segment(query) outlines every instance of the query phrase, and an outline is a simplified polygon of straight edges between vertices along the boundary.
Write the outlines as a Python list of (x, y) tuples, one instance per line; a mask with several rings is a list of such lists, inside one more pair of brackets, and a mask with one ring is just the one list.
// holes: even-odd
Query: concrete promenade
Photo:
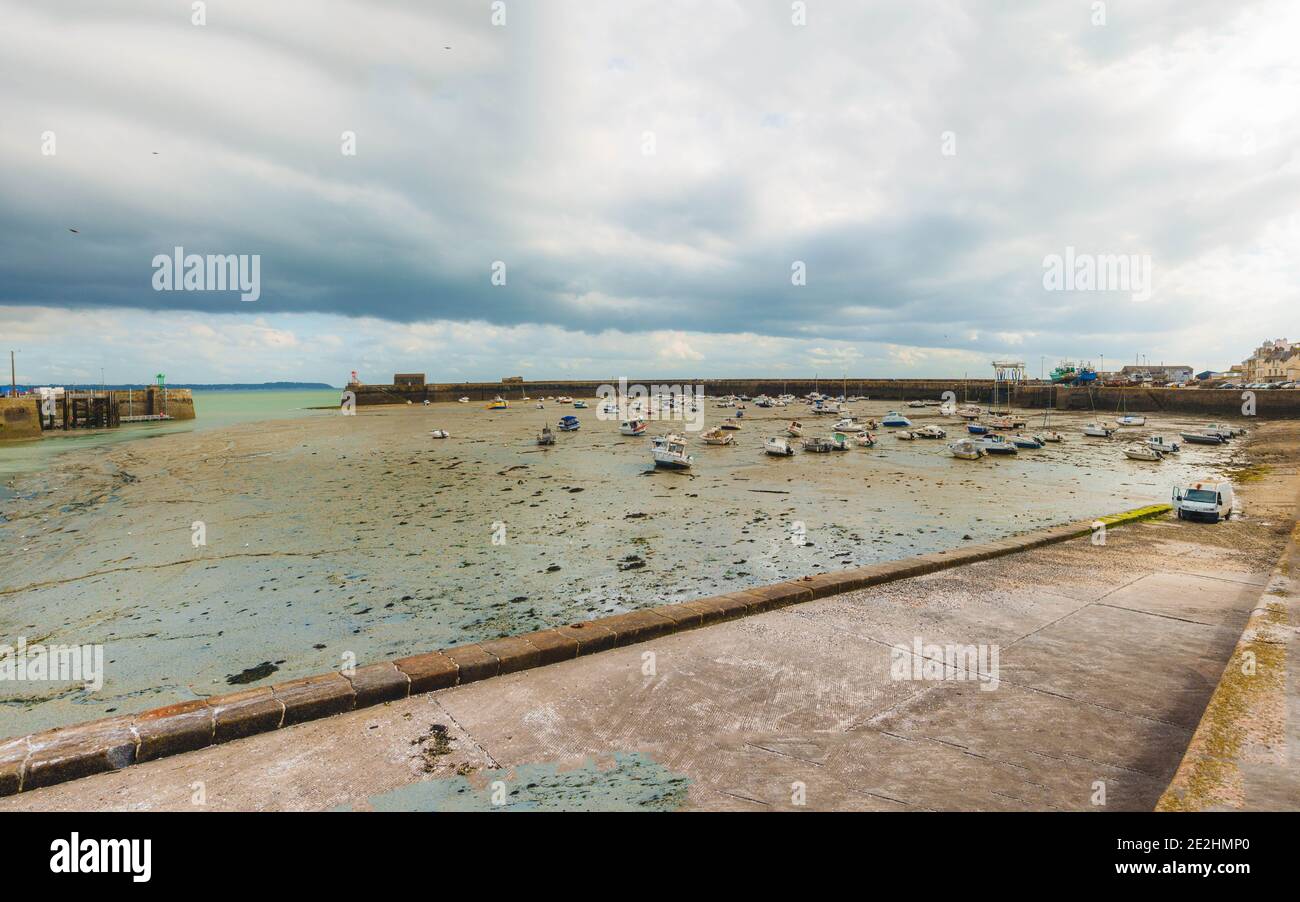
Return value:
[[(1169, 785), (1285, 541), (1251, 522), (1210, 527), (1165, 519), (1110, 530), (1105, 547), (1083, 539), (793, 606), (518, 673), (397, 701), (2, 799), (0, 809), (168, 809), (491, 808), (495, 799), (517, 807), (653, 807), (724, 809), (809, 809), (1151, 810)], [(938, 681), (893, 678), (892, 645), (922, 643), (997, 646), (998, 688), (970, 671)]]

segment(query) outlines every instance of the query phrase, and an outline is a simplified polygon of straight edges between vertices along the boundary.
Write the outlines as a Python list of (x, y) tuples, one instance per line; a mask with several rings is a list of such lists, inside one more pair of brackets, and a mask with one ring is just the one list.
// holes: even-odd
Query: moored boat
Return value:
[(982, 423), (971, 422), (967, 424), (967, 429), (970, 434), (977, 435), (983, 435), (989, 433), (989, 427)]
[(954, 457), (961, 459), (974, 460), (982, 458), (985, 453), (984, 449), (980, 443), (968, 438), (962, 438), (952, 443), (948, 446), (950, 451)]
[(1180, 434), (1184, 441), (1191, 444), (1218, 445), (1224, 444), (1226, 440), (1221, 435), (1213, 433), (1193, 433), (1185, 432)]
[(896, 411), (890, 411), (886, 416), (881, 419), (881, 425), (888, 428), (909, 427), (912, 425), (911, 421), (906, 417)]
[(1180, 446), (1177, 442), (1167, 441), (1161, 436), (1152, 436), (1147, 438), (1146, 445), (1164, 454), (1172, 453), (1176, 453), (1180, 450)]
[(486, 409), (493, 410), (501, 410), (508, 409), (510, 403), (498, 396), (493, 401), (488, 404)]
[(1155, 462), (1163, 460), (1163, 456), (1161, 452), (1145, 444), (1131, 445), (1122, 449), (1124, 455), (1130, 459), (1137, 460)]
[(737, 419), (727, 418), (722, 423), (719, 428), (723, 430), (733, 431), (737, 431), (742, 428)]
[(1087, 436), (1094, 437), (1110, 438), (1114, 433), (1115, 429), (1103, 423), (1092, 422), (1084, 425), (1082, 429), (1083, 434)]
[(1015, 434), (1010, 437), (1010, 441), (1018, 448), (1025, 449), (1039, 449), (1043, 447), (1043, 442), (1035, 436), (1030, 436), (1022, 434)]
[(720, 427), (716, 427), (702, 433), (701, 438), (705, 444), (712, 445), (727, 445), (733, 442), (734, 436)]
[(937, 426), (931, 425), (927, 425), (913, 430), (913, 434), (916, 438), (923, 439), (931, 439), (938, 440), (946, 438), (946, 431)]
[(430, 434), (433, 439), (446, 439), (450, 437), (448, 431), (441, 429), (433, 430)]
[(538, 434), (536, 442), (540, 446), (548, 446), (556, 444), (556, 437), (548, 425), (543, 427), (542, 431)]
[(786, 438), (777, 436), (768, 438), (765, 443), (764, 450), (766, 454), (773, 456), (793, 456), (794, 450)]
[(635, 419), (623, 421), (620, 426), (620, 433), (629, 436), (635, 436), (643, 434), (647, 428), (647, 424), (645, 420), (637, 418)]
[(802, 437), (803, 433), (803, 425), (798, 421), (792, 421), (787, 428), (787, 434), (791, 437)]
[(665, 436), (657, 437), (652, 440), (652, 456), (656, 467), (671, 469), (690, 469), (694, 458), (687, 453), (685, 439), (678, 434), (670, 434)]
[(869, 432), (864, 430), (856, 434), (853, 438), (854, 443), (861, 447), (874, 447), (876, 443), (876, 437)]
[(982, 446), (986, 453), (993, 454), (1013, 455), (1018, 453), (1018, 449), (1015, 444), (1009, 441), (1002, 434), (988, 434), (983, 440)]
[(576, 416), (570, 415), (566, 415), (560, 419), (558, 426), (561, 431), (577, 431), (580, 427), (580, 422)]

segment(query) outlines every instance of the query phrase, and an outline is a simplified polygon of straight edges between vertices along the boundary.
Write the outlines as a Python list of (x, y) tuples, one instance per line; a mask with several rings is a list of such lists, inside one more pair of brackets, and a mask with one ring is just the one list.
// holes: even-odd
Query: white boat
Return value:
[(440, 430), (433, 430), (430, 434), (433, 439), (446, 439), (450, 437), (448, 431), (439, 429)]
[(792, 456), (794, 451), (787, 439), (783, 437), (771, 437), (766, 440), (764, 448), (766, 454), (773, 456)]
[(1018, 453), (1018, 449), (1015, 444), (1009, 441), (1003, 436), (999, 434), (990, 434), (985, 436), (982, 442), (982, 446), (986, 453), (993, 454), (1002, 454), (1013, 455)]
[(1172, 453), (1177, 453), (1180, 449), (1180, 445), (1176, 442), (1166, 442), (1162, 436), (1151, 436), (1146, 441), (1147, 446), (1165, 454)]
[(948, 447), (953, 456), (961, 459), (974, 460), (982, 458), (985, 453), (981, 444), (973, 440), (967, 438), (963, 438), (951, 443)]
[(646, 430), (647, 426), (646, 420), (638, 419), (623, 421), (620, 426), (620, 433), (629, 436), (635, 436), (643, 434)]
[(1222, 435), (1215, 433), (1191, 433), (1185, 432), (1180, 434), (1185, 442), (1192, 444), (1221, 445), (1227, 441)]
[(568, 404), (572, 403), (572, 399), (567, 396), (560, 396), (555, 399), (556, 403), (563, 404)]
[(1123, 426), (1143, 426), (1146, 422), (1146, 417), (1137, 415), (1125, 415), (1117, 418), (1118, 425)]
[(967, 405), (957, 410), (957, 415), (963, 418), (970, 420), (978, 419), (982, 414), (982, 409), (976, 405)]
[(913, 430), (912, 433), (916, 438), (925, 439), (942, 439), (946, 438), (946, 431), (939, 427), (932, 425), (928, 425)]
[(833, 437), (826, 437), (806, 438), (803, 442), (803, 450), (814, 453), (825, 453), (848, 450), (847, 441), (843, 435), (837, 434)]
[(867, 431), (860, 431), (853, 438), (854, 443), (861, 447), (874, 447), (876, 443), (876, 437)]
[(1037, 436), (1024, 435), (1019, 433), (1010, 437), (1010, 441), (1018, 448), (1027, 449), (1038, 449), (1043, 447), (1043, 441)]
[(787, 428), (787, 434), (791, 437), (802, 437), (803, 433), (803, 429), (802, 424), (798, 421), (792, 421)]
[(895, 437), (900, 440), (908, 441), (912, 441), (916, 439), (916, 436), (912, 430), (903, 430), (895, 433)]
[(535, 405), (537, 410), (538, 409), (545, 409), (544, 407), (544, 403), (540, 401)]
[(1121, 450), (1128, 459), (1156, 462), (1163, 460), (1163, 456), (1161, 452), (1145, 444), (1129, 445)]
[(587, 409), (587, 403), (582, 400), (578, 400), (573, 402), (573, 407), (576, 409)]
[(537, 435), (537, 444), (540, 446), (548, 446), (556, 444), (556, 436), (551, 430), (549, 426), (544, 426), (542, 432)]
[(1084, 425), (1082, 431), (1085, 436), (1109, 438), (1114, 434), (1114, 428), (1102, 423), (1093, 422)]
[(719, 428), (731, 431), (738, 431), (742, 428), (739, 421), (731, 418), (726, 418), (722, 423)]
[(1059, 443), (1064, 441), (1064, 437), (1061, 433), (1053, 431), (1044, 431), (1046, 432), (1035, 434), (1045, 442)]
[(888, 428), (909, 427), (912, 425), (911, 421), (906, 417), (896, 411), (890, 411), (881, 421), (881, 425)]
[(834, 424), (833, 430), (848, 432), (860, 430), (862, 427), (851, 418), (843, 418)]
[(923, 408), (927, 406), (925, 401), (917, 400), (915, 401), (909, 402), (907, 406), (910, 408)]
[(701, 438), (705, 444), (712, 445), (727, 445), (733, 442), (734, 436), (729, 432), (720, 427), (716, 427), (701, 434)]
[(464, 404), (468, 404), (471, 400), (467, 397), (463, 396), (458, 399), (458, 403)]
[(652, 455), (656, 467), (672, 469), (690, 469), (694, 458), (687, 453), (685, 439), (678, 434), (670, 434), (652, 439)]
[(1225, 441), (1247, 433), (1246, 429), (1232, 426), (1227, 424), (1213, 423), (1205, 426), (1201, 431), (1206, 434), (1216, 434), (1221, 436)]

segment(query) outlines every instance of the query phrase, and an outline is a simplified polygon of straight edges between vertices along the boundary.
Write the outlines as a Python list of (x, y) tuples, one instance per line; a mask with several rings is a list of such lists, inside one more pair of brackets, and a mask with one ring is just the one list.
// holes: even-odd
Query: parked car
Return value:
[(1234, 500), (1233, 486), (1230, 481), (1220, 481), (1206, 480), (1175, 487), (1172, 496), (1172, 504), (1178, 518), (1195, 520), (1202, 519), (1217, 522), (1231, 518)]

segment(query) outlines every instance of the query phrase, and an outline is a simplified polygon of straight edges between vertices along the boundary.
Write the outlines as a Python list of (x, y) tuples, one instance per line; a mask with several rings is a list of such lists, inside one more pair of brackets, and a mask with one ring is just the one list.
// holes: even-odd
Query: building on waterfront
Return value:
[(1300, 342), (1289, 342), (1285, 337), (1263, 342), (1241, 366), (1242, 376), (1248, 383), (1261, 382), (1280, 382), (1300, 380)]
[(1178, 383), (1190, 381), (1193, 375), (1193, 370), (1192, 366), (1176, 365), (1151, 365), (1126, 365), (1119, 371), (1118, 376), (1120, 380), (1135, 383), (1152, 383), (1157, 384)]

